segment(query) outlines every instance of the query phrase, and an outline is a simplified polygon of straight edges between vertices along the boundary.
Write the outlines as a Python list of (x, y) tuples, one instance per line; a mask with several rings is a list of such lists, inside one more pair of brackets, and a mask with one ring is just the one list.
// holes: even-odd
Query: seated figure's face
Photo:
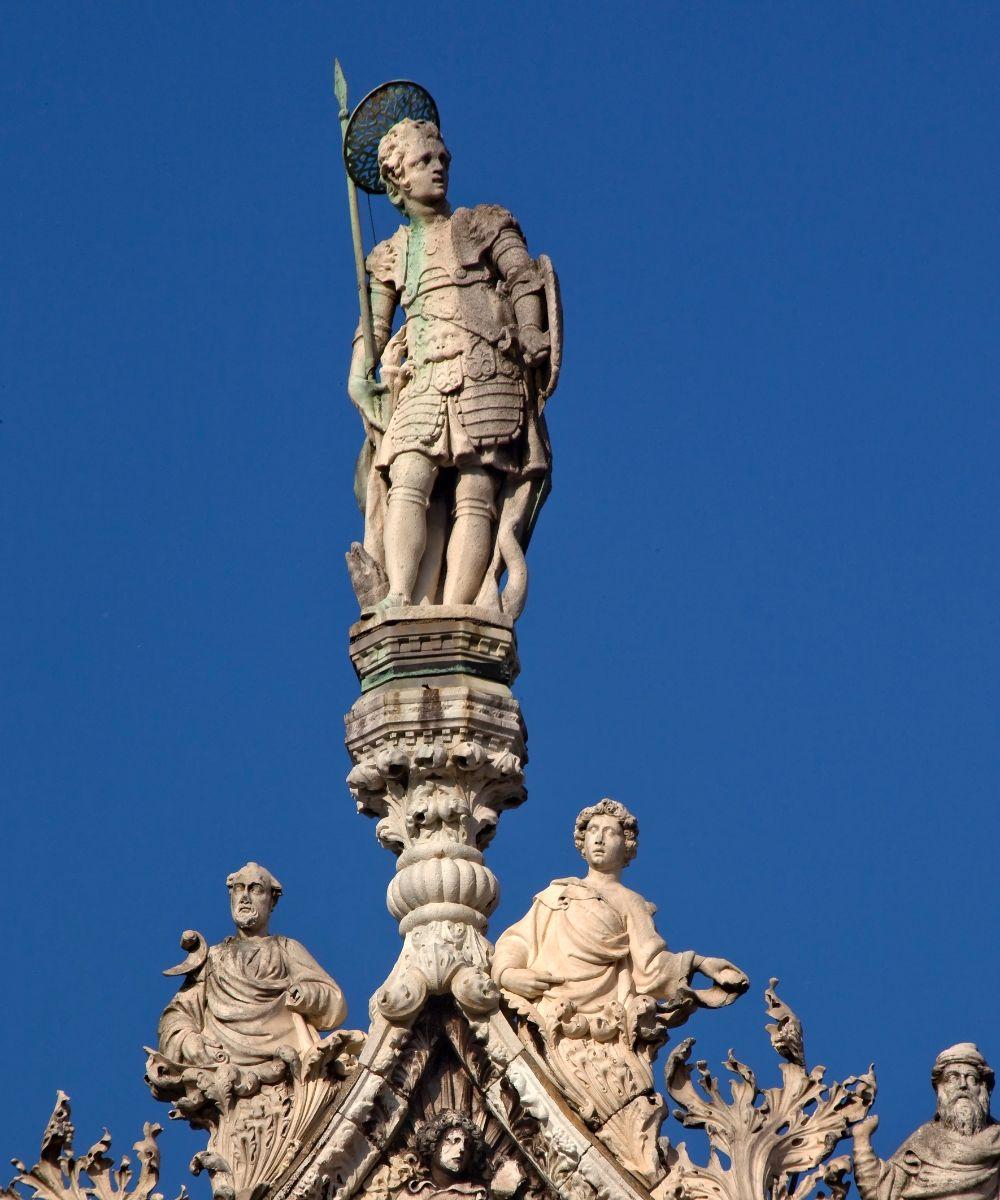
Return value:
[(250, 934), (259, 933), (266, 928), (274, 904), (270, 885), (261, 877), (255, 873), (243, 871), (233, 877), (230, 887), (231, 911), (234, 922), (242, 932)]
[(458, 1127), (452, 1127), (444, 1132), (439, 1140), (435, 1153), (435, 1163), (440, 1167), (451, 1174), (460, 1174), (468, 1164), (468, 1160), (471, 1149), (470, 1139), (466, 1131)]
[(450, 155), (442, 140), (417, 134), (407, 137), (398, 184), (404, 200), (411, 199), (424, 205), (435, 205), (446, 200), (449, 177)]
[(586, 827), (584, 835), (583, 856), (588, 864), (596, 870), (608, 872), (624, 868), (626, 847), (625, 838), (621, 825), (615, 817), (603, 813), (591, 818)]
[(989, 1117), (989, 1090), (978, 1068), (973, 1064), (955, 1063), (944, 1070), (937, 1084), (938, 1114), (941, 1120), (951, 1128), (963, 1133), (974, 1133), (983, 1128)]

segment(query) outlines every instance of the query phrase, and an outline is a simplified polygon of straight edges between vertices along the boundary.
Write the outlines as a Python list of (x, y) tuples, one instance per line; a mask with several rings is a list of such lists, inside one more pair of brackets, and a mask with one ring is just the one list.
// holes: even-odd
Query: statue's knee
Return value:
[(497, 482), (493, 474), (484, 468), (473, 468), (461, 474), (456, 486), (454, 512), (456, 517), (465, 515), (484, 517), (493, 521), (497, 514), (495, 502)]

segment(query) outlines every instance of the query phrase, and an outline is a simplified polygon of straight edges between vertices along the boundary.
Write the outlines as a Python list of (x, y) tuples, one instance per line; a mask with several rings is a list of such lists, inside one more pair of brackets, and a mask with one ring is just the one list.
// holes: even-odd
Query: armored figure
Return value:
[[(348, 389), (369, 435), (364, 465), (365, 551), (385, 572), (388, 591), (379, 604), (386, 609), (413, 604), (472, 604), (519, 614), (527, 587), (524, 550), (548, 486), (551, 456), (541, 408), (555, 386), (560, 354), (557, 284), (547, 259), (532, 260), (514, 216), (497, 205), (451, 210), (446, 199), (450, 156), (434, 123), (404, 119), (389, 129), (378, 145), (379, 171), (390, 199), (409, 219), (391, 238), (375, 247), (367, 261), (376, 347), (382, 361), (382, 384), (366, 374), (364, 345), (358, 333)], [(401, 329), (390, 338), (394, 314), (400, 304), (406, 317)], [(505, 570), (509, 578), (501, 601), (499, 583)]]
[(990, 1097), (994, 1084), (994, 1072), (975, 1044), (962, 1042), (941, 1052), (934, 1063), (930, 1077), (937, 1097), (936, 1116), (913, 1133), (885, 1163), (879, 1159), (871, 1146), (871, 1135), (878, 1123), (878, 1117), (870, 1117), (855, 1128), (855, 1178), (862, 1200), (997, 1200), (1000, 1195), (1000, 1127), (990, 1115)]

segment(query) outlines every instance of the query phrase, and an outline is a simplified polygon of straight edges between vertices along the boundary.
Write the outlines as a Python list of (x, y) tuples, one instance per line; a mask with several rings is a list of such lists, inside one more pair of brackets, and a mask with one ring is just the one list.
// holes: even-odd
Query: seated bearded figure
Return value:
[(189, 972), (186, 984), (163, 1012), (158, 1028), (160, 1055), (178, 1064), (205, 1065), (223, 1063), (249, 1067), (309, 1050), (319, 1042), (319, 1031), (339, 1028), (346, 1016), (346, 1005), (340, 988), (295, 939), (268, 933), (269, 918), (282, 893), (280, 883), (265, 869), (252, 861), (226, 879), (236, 934), (209, 948), (200, 965)]
[(940, 1052), (932, 1068), (931, 1079), (937, 1098), (936, 1116), (913, 1133), (885, 1163), (877, 1158), (871, 1144), (871, 1135), (878, 1123), (878, 1117), (870, 1117), (855, 1129), (855, 1178), (862, 1200), (996, 1200), (1000, 1195), (1000, 1127), (990, 1114), (990, 1097), (994, 1084), (994, 1072), (974, 1043), (961, 1043)]

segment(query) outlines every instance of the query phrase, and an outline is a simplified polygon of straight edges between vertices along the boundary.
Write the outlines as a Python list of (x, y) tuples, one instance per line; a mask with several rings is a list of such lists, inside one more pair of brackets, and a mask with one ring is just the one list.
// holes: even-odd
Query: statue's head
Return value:
[(954, 1132), (967, 1135), (977, 1133), (990, 1121), (990, 1098), (995, 1080), (994, 1072), (974, 1043), (959, 1043), (943, 1051), (937, 1056), (931, 1072), (932, 1083), (937, 1095), (937, 1119)]
[(446, 202), (451, 157), (443, 141), (437, 125), (429, 121), (406, 118), (392, 126), (379, 142), (378, 161), (380, 176), (386, 187), (388, 198), (398, 208), (408, 213), (408, 201), (432, 209)]
[(454, 1110), (444, 1109), (419, 1126), (416, 1135), (416, 1150), (422, 1162), (438, 1179), (457, 1178), (468, 1174), (480, 1176), (485, 1166), (486, 1146), (482, 1133), (470, 1118)]
[(237, 928), (245, 934), (261, 934), (266, 932), (270, 916), (282, 893), (281, 883), (266, 869), (255, 862), (249, 862), (239, 870), (229, 875), (226, 882), (230, 893), (231, 913)]
[(576, 818), (574, 834), (575, 845), (589, 865), (599, 872), (617, 872), (633, 860), (638, 850), (638, 823), (636, 817), (622, 804), (609, 798), (604, 798), (597, 803), (582, 810)]

